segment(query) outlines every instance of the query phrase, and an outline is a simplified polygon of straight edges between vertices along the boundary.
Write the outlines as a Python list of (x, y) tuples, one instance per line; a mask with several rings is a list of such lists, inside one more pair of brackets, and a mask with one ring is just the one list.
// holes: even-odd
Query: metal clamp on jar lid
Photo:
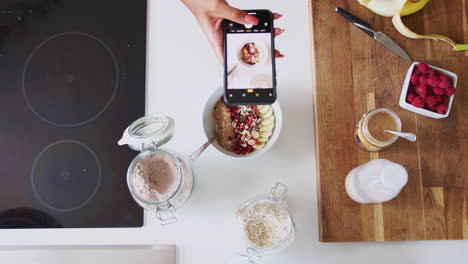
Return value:
[(296, 230), (293, 219), (285, 200), (287, 196), (287, 186), (278, 182), (271, 190), (269, 195), (253, 199), (244, 204), (238, 211), (242, 226), (243, 233), (247, 248), (246, 253), (241, 254), (236, 259), (232, 259), (230, 263), (250, 263), (255, 264), (260, 263), (261, 257), (265, 254), (272, 253), (285, 248), (291, 244), (295, 237)]
[(145, 116), (133, 122), (125, 131), (122, 138), (118, 142), (119, 145), (127, 145), (131, 148), (138, 151), (142, 151), (145, 149), (157, 148), (162, 146), (168, 142), (174, 136), (175, 122), (171, 117), (163, 115), (156, 115), (154, 116)]
[(118, 143), (120, 145), (126, 145), (135, 150), (142, 152), (134, 158), (129, 167), (127, 173), (127, 181), (130, 192), (135, 201), (141, 206), (146, 209), (154, 212), (161, 225), (171, 224), (177, 221), (176, 214), (176, 209), (180, 207), (188, 201), (193, 189), (193, 172), (190, 159), (171, 150), (158, 148), (168, 143), (173, 136), (175, 124), (173, 119), (164, 115), (151, 116), (140, 118), (131, 124), (125, 131), (122, 138)]

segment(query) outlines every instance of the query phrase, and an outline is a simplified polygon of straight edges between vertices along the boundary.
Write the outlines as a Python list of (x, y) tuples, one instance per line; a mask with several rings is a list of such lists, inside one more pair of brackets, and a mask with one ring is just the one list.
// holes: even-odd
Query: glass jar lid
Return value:
[(261, 263), (262, 253), (258, 252), (257, 252), (253, 249), (247, 249), (247, 253), (240, 253), (236, 256), (231, 258), (227, 263), (230, 264), (259, 264)]
[(131, 124), (124, 132), (122, 138), (118, 142), (119, 145), (127, 145), (131, 148), (138, 151), (142, 151), (145, 149), (154, 149), (164, 145), (172, 138), (174, 134), (175, 122), (173, 118), (165, 115), (156, 115), (152, 116), (146, 116), (138, 119)]

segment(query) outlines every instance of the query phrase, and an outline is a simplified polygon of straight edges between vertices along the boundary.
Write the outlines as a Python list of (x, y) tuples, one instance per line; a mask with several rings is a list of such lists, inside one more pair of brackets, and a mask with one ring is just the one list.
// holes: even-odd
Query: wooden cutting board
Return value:
[[(358, 241), (437, 240), (468, 239), (468, 140), (468, 52), (454, 52), (450, 45), (441, 42), (408, 39), (398, 33), (392, 24), (391, 19), (376, 15), (354, 0), (310, 0), (315, 92), (315, 111), (318, 176), (318, 191), (320, 238), (321, 242)], [(456, 73), (459, 77), (454, 106), (448, 118), (437, 120), (415, 114), (399, 107), (398, 102), (404, 78), (410, 64), (373, 40), (334, 11), (337, 5), (370, 23), (375, 30), (384, 32), (394, 40), (416, 61), (423, 61)], [(381, 204), (361, 205), (351, 200), (346, 194), (344, 184), (347, 173), (356, 166), (375, 158), (385, 158), (401, 164), (409, 171), (409, 182), (397, 198), (389, 202)], [(398, 114), (403, 122), (403, 129), (418, 134), (418, 141), (413, 143), (400, 139), (390, 148), (379, 153), (371, 153), (361, 150), (355, 143), (352, 135), (355, 124), (367, 110), (382, 107), (390, 108)], [(423, 10), (403, 19), (406, 25), (417, 33), (435, 33), (449, 36), (459, 43), (468, 43), (468, 0), (432, 0)]]

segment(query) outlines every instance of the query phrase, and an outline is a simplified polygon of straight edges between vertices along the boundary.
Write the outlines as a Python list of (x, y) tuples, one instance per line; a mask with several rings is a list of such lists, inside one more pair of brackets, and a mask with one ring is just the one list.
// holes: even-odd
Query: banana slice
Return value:
[(273, 110), (272, 108), (268, 108), (270, 109), (265, 113), (261, 115), (262, 119), (268, 119), (272, 117), (273, 115)]
[(263, 149), (265, 147), (265, 143), (261, 142), (263, 143), (259, 143), (259, 144), (252, 147), (257, 150), (259, 149)]
[(256, 139), (260, 137), (260, 133), (257, 131), (252, 131), (252, 136), (255, 140)]
[(272, 131), (274, 128), (274, 122), (273, 124), (266, 126), (264, 126), (264, 125), (260, 127), (259, 132), (262, 133), (268, 131)]
[(257, 108), (260, 114), (262, 114), (262, 115), (269, 111), (271, 108), (271, 106), (267, 105), (264, 106), (260, 108)]
[(272, 125), (274, 125), (275, 119), (273, 118), (268, 118), (270, 119), (263, 120), (261, 124), (261, 125), (266, 127)]
[(259, 112), (264, 109), (267, 105), (257, 105), (257, 109)]
[(270, 130), (268, 131), (264, 131), (266, 132), (261, 133), (259, 138), (270, 138), (272, 136), (272, 132), (274, 131)]
[(273, 120), (274, 122), (275, 118), (275, 117), (276, 116), (272, 115), (271, 116), (263, 118), (262, 116), (263, 121), (269, 121)]
[(260, 137), (258, 140), (259, 142), (264, 143), (268, 142), (269, 138), (270, 137)]

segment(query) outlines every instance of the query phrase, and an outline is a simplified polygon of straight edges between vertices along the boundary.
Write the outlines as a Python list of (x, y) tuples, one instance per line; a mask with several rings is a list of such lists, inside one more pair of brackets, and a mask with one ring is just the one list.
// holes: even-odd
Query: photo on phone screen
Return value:
[(225, 77), (226, 99), (228, 103), (235, 104), (266, 104), (273, 103), (276, 98), (275, 67), (274, 44), (273, 40), (274, 36), (273, 17), (271, 12), (267, 10), (247, 10), (248, 13), (257, 17), (259, 21), (258, 25), (244, 25), (225, 20), (223, 25), (225, 36), (224, 44), (225, 52)]

